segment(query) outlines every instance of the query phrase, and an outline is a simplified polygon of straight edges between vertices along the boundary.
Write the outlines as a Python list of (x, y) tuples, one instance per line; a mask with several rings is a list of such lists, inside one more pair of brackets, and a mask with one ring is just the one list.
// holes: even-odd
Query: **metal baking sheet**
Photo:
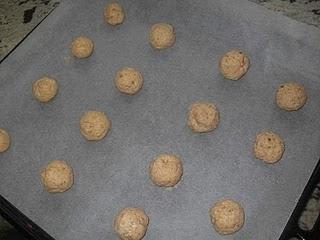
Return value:
[[(106, 26), (102, 14), (106, 1), (80, 1), (65, 1), (0, 65), (0, 126), (9, 130), (12, 138), (12, 144), (10, 150), (0, 155), (0, 193), (56, 239), (71, 240), (91, 239), (100, 240), (117, 238), (112, 228), (114, 215), (124, 206), (139, 206), (144, 208), (150, 218), (150, 223), (145, 239), (159, 240), (206, 239), (267, 240), (279, 237), (320, 155), (320, 72), (320, 31), (314, 27), (299, 23), (243, 0), (205, 0), (201, 1), (183, 0), (120, 0), (126, 12), (126, 21), (119, 27)], [(245, 225), (237, 234), (221, 237), (213, 230), (209, 220), (208, 211), (213, 202), (226, 197), (234, 198), (243, 205), (246, 215)], [(184, 175), (178, 186), (170, 190), (156, 187), (150, 182), (147, 170), (150, 161), (157, 153), (172, 152), (177, 154), (183, 159)], [(72, 165), (75, 175), (75, 184), (70, 190), (62, 194), (49, 194), (42, 187), (39, 177), (39, 170), (51, 159), (65, 159)], [(186, 111), (189, 104), (200, 99), (215, 102), (221, 112), (221, 123), (216, 131), (206, 134), (194, 134), (186, 126)], [(266, 165), (252, 156), (252, 142), (255, 134), (264, 129), (276, 131), (285, 139), (286, 150), (282, 160), (275, 165)], [(82, 113), (90, 108), (106, 111), (112, 121), (112, 129), (106, 138), (98, 142), (87, 142), (79, 133), (79, 119)], [(278, 84), (295, 79), (306, 87), (309, 98), (307, 104), (299, 111), (290, 113), (279, 109), (274, 102), (274, 94)], [(231, 48), (240, 48), (249, 54), (252, 66), (244, 78), (237, 82), (224, 80), (217, 70), (219, 57)], [(112, 83), (115, 72), (123, 66), (133, 66), (142, 72), (145, 82), (142, 90), (136, 96), (127, 96), (118, 92)], [(176, 29), (176, 43), (172, 48), (156, 52), (148, 45), (148, 30), (152, 24), (160, 21), (170, 22)], [(31, 82), (45, 74), (51, 75), (59, 81), (59, 95), (49, 104), (40, 104), (33, 99), (31, 92)], [(77, 60), (70, 57), (69, 46), (72, 38), (78, 35), (89, 35), (95, 43), (95, 51), (89, 59)]]

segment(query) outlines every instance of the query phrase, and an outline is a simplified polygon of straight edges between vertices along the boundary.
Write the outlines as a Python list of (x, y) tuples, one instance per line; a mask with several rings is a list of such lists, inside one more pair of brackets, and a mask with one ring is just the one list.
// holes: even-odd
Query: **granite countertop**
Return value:
[[(0, 62), (22, 39), (58, 5), (61, 0), (0, 0)], [(249, 0), (262, 5), (271, 10), (278, 12), (296, 20), (319, 27), (320, 27), (320, 0)], [(319, 214), (320, 208), (320, 185), (318, 186), (306, 207), (305, 211), (299, 220), (299, 224), (302, 229), (311, 229)], [(16, 236), (9, 224), (4, 221), (0, 215), (0, 239), (24, 239)]]
[(59, 0), (0, 0), (0, 5), (0, 60), (18, 44), (43, 18), (59, 4)]

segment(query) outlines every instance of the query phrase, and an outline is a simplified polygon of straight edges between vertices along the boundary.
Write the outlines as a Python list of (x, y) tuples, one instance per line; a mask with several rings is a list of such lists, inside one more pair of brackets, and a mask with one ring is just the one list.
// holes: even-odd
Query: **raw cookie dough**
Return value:
[(280, 85), (276, 92), (276, 101), (278, 106), (283, 109), (289, 111), (294, 111), (299, 109), (304, 106), (307, 100), (307, 93), (305, 89), (302, 85), (295, 82), (289, 82)]
[(141, 88), (143, 84), (143, 78), (140, 72), (133, 68), (129, 67), (125, 67), (121, 69), (116, 73), (114, 83), (115, 81), (115, 85), (120, 92), (132, 95), (138, 92)]
[(88, 57), (92, 54), (94, 46), (92, 40), (89, 38), (84, 36), (80, 36), (76, 38), (75, 38), (72, 43), (71, 46), (71, 51), (73, 55), (74, 56), (81, 59), (83, 58), (87, 58)]
[(131, 207), (127, 207), (127, 208), (122, 209), (118, 214), (114, 220), (114, 229), (118, 236), (121, 240), (139, 240), (143, 238), (147, 230), (148, 222), (149, 224), (149, 219), (144, 210), (140, 208)]
[(253, 150), (255, 157), (266, 162), (267, 163), (274, 163), (280, 160), (282, 156), (285, 149), (284, 142), (281, 137), (277, 134), (273, 132), (260, 132), (256, 137), (254, 142), (254, 146)]
[(81, 116), (80, 123), (80, 130), (82, 135), (88, 140), (101, 140), (108, 132), (111, 126), (111, 121), (110, 121), (105, 113), (97, 111), (87, 111)]
[(232, 50), (228, 52), (220, 59), (219, 65), (219, 69), (222, 75), (227, 79), (234, 80), (238, 80), (246, 73), (248, 69), (250, 64), (249, 59), (244, 52), (243, 52), (239, 50)]
[(104, 10), (104, 16), (107, 23), (111, 25), (116, 25), (121, 24), (124, 20), (124, 13), (123, 9), (121, 5), (117, 3), (108, 3)]
[(32, 89), (33, 95), (38, 101), (43, 102), (48, 102), (55, 97), (58, 91), (58, 85), (56, 80), (50, 77), (46, 76), (43, 77), (33, 82)]
[(173, 45), (175, 41), (175, 32), (173, 26), (169, 24), (165, 23), (157, 23), (152, 26), (149, 33), (149, 41), (152, 47), (156, 49), (164, 49), (169, 47)]
[(220, 117), (219, 116), (219, 112), (217, 108), (213, 103), (205, 102), (196, 102), (192, 104), (191, 104), (188, 109), (187, 124), (189, 128), (195, 132), (203, 133), (204, 132), (208, 132), (213, 130), (218, 126)]
[(245, 214), (243, 209), (240, 205), (240, 204), (233, 200), (229, 199), (224, 199), (226, 200), (221, 200), (215, 203), (211, 209), (210, 210), (210, 217), (214, 228), (219, 234), (224, 235), (232, 234), (240, 230), (244, 223)]
[(160, 154), (150, 163), (149, 168), (149, 174), (152, 181), (155, 185), (162, 187), (172, 187), (177, 184), (180, 180), (183, 173), (182, 163), (180, 159), (175, 155), (171, 154)]
[(0, 151), (1, 153), (4, 152), (9, 148), (10, 144), (10, 137), (7, 131), (3, 129), (0, 129)]
[(47, 166), (42, 169), (41, 174), (41, 180), (44, 186), (48, 192), (63, 192), (69, 189), (73, 184), (73, 171), (71, 167), (65, 162), (67, 161), (59, 160), (53, 160), (48, 163)]

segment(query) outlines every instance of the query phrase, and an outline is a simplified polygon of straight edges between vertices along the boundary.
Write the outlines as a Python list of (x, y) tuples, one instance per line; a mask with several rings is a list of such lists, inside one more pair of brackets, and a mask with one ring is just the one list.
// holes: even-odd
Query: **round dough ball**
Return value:
[(244, 52), (243, 52), (239, 50), (232, 50), (228, 52), (220, 59), (219, 65), (219, 69), (221, 73), (226, 79), (235, 80), (239, 80), (247, 71), (249, 67), (250, 63), (249, 59)]
[(81, 59), (89, 57), (92, 53), (93, 51), (94, 45), (91, 39), (87, 37), (83, 36), (78, 36), (80, 37), (75, 38), (72, 43), (71, 46), (71, 51), (73, 55), (74, 56)]
[(152, 47), (156, 49), (164, 49), (169, 47), (173, 45), (175, 41), (175, 32), (173, 26), (169, 24), (165, 23), (158, 23), (156, 24), (155, 24), (151, 27), (149, 35), (149, 41)]
[(115, 82), (115, 85), (120, 92), (132, 95), (138, 92), (141, 88), (143, 84), (143, 78), (140, 72), (133, 68), (127, 67), (123, 67), (125, 68), (120, 69), (116, 74), (114, 82)]
[(289, 82), (280, 85), (276, 92), (276, 101), (278, 106), (283, 109), (289, 111), (294, 111), (299, 109), (304, 106), (307, 100), (307, 93), (304, 87), (301, 85), (295, 82)]
[(43, 102), (48, 102), (55, 97), (58, 91), (58, 85), (56, 80), (50, 77), (45, 76), (33, 82), (32, 89), (33, 95), (38, 101)]
[(208, 132), (214, 130), (218, 125), (220, 120), (218, 108), (212, 103), (206, 102), (196, 102), (192, 104), (191, 104), (188, 109), (187, 124), (189, 128), (195, 132), (201, 133), (206, 132)]
[(7, 131), (3, 129), (0, 129), (0, 152), (4, 152), (9, 148), (10, 144), (10, 137)]
[(253, 152), (254, 152), (255, 157), (264, 161), (267, 163), (274, 163), (280, 160), (282, 156), (285, 149), (284, 142), (281, 137), (277, 134), (273, 132), (262, 132), (258, 134), (257, 135), (255, 139)]
[(172, 187), (177, 184), (180, 180), (183, 173), (182, 163), (180, 159), (176, 155), (170, 154), (160, 154), (150, 163), (149, 168), (149, 174), (152, 181), (155, 185), (162, 187)]
[(131, 207), (127, 207), (127, 208), (122, 209), (118, 214), (114, 220), (114, 229), (117, 234), (121, 240), (139, 240), (143, 238), (147, 230), (148, 222), (149, 224), (149, 219), (144, 210), (140, 208)]
[(81, 116), (80, 123), (80, 130), (82, 135), (88, 140), (101, 140), (108, 132), (111, 126), (111, 121), (110, 121), (105, 113), (97, 111), (87, 111)]
[(214, 228), (219, 234), (224, 235), (232, 234), (236, 232), (241, 229), (244, 223), (245, 214), (243, 209), (239, 203), (233, 200), (229, 199), (227, 199), (216, 202), (210, 210), (210, 217)]
[(124, 21), (124, 17), (125, 17), (123, 9), (121, 5), (117, 3), (108, 3), (104, 10), (104, 16), (107, 23), (111, 25), (116, 25), (120, 24)]
[(41, 174), (41, 180), (44, 186), (48, 192), (63, 192), (69, 189), (73, 184), (73, 172), (72, 168), (68, 165), (66, 161), (60, 160), (53, 160), (48, 163), (47, 166), (42, 169)]

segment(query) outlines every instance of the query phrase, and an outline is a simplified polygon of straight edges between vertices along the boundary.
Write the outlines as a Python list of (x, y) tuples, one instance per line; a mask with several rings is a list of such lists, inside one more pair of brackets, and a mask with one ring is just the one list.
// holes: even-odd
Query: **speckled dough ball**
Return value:
[(125, 17), (123, 9), (121, 5), (117, 3), (108, 3), (104, 10), (104, 16), (107, 23), (111, 25), (116, 25), (120, 24), (124, 21), (124, 17)]
[(232, 234), (236, 232), (241, 229), (244, 223), (245, 216), (244, 211), (240, 204), (233, 200), (229, 199), (227, 199), (216, 202), (210, 210), (210, 217), (214, 228), (219, 234), (224, 235)]
[(201, 133), (206, 132), (208, 132), (214, 130), (218, 125), (220, 120), (218, 108), (212, 103), (206, 102), (196, 102), (192, 104), (191, 104), (188, 109), (187, 124), (189, 128), (195, 132)]
[(160, 154), (150, 163), (149, 168), (149, 172), (150, 178), (155, 185), (162, 187), (172, 187), (177, 184), (180, 180), (183, 173), (183, 169), (181, 159), (175, 155), (171, 154)]
[(110, 121), (105, 113), (97, 111), (87, 111), (81, 116), (80, 123), (80, 130), (83, 136), (88, 140), (101, 140), (108, 132), (111, 126), (111, 121)]
[(66, 161), (58, 160), (53, 160), (48, 163), (46, 167), (42, 169), (41, 174), (41, 180), (46, 190), (53, 193), (56, 192), (63, 192), (69, 189), (73, 184), (73, 172), (72, 168), (68, 165)]
[(285, 149), (284, 142), (281, 137), (277, 134), (273, 132), (262, 132), (258, 134), (257, 135), (254, 142), (254, 146), (253, 150), (255, 157), (266, 162), (267, 163), (274, 163), (280, 160), (282, 156)]
[(116, 73), (114, 83), (115, 81), (115, 85), (120, 92), (132, 95), (138, 92), (141, 88), (143, 84), (143, 78), (140, 72), (133, 68), (129, 67), (125, 67), (121, 69)]
[(7, 131), (3, 129), (0, 129), (0, 152), (4, 152), (9, 148), (10, 144), (10, 137)]
[(244, 52), (243, 52), (239, 50), (232, 50), (228, 52), (220, 59), (219, 65), (219, 69), (222, 75), (227, 79), (234, 80), (238, 80), (246, 73), (248, 69), (250, 64), (249, 59)]
[(307, 93), (304, 87), (301, 85), (295, 82), (289, 82), (280, 85), (276, 92), (276, 101), (278, 106), (283, 109), (289, 111), (294, 111), (299, 109), (304, 106), (307, 100)]
[(71, 46), (71, 51), (73, 55), (74, 56), (81, 59), (89, 57), (92, 53), (94, 48), (94, 45), (91, 39), (87, 37), (82, 36), (78, 36), (80, 37), (75, 38), (72, 43)]
[(157, 23), (152, 26), (149, 33), (149, 40), (152, 47), (156, 49), (164, 49), (169, 47), (173, 45), (175, 41), (175, 32), (173, 26), (169, 24), (165, 23)]
[(58, 91), (58, 85), (56, 80), (50, 77), (45, 76), (33, 82), (32, 89), (33, 95), (35, 98), (36, 99), (41, 102), (48, 102), (55, 97)]
[(118, 236), (121, 240), (139, 240), (143, 238), (147, 230), (148, 222), (149, 224), (149, 219), (144, 210), (140, 208), (130, 207), (121, 210), (118, 214), (114, 220), (114, 229)]

